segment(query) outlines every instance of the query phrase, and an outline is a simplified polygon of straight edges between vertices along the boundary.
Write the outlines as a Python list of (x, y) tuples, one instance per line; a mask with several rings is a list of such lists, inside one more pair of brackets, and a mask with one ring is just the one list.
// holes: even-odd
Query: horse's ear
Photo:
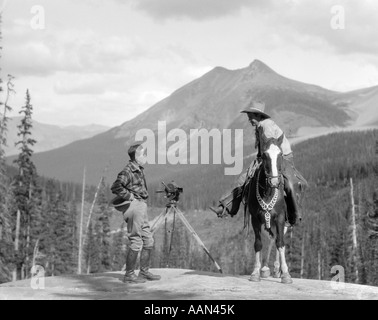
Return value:
[(282, 134), (278, 139), (278, 145), (281, 146), (284, 138), (284, 134)]

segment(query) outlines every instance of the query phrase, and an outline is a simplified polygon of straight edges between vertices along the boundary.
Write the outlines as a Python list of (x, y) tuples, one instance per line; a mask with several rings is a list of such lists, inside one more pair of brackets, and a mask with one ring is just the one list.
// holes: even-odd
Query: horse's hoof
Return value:
[(283, 274), (281, 278), (281, 283), (286, 284), (292, 284), (293, 282), (289, 273), (285, 273), (287, 274)]
[(261, 270), (261, 278), (269, 278), (271, 274), (270, 269), (268, 268), (265, 270)]
[(249, 281), (254, 282), (259, 282), (261, 281), (260, 276), (261, 275), (256, 274), (252, 274), (249, 280)]
[(281, 272), (279, 271), (274, 271), (273, 279), (274, 278), (281, 278)]

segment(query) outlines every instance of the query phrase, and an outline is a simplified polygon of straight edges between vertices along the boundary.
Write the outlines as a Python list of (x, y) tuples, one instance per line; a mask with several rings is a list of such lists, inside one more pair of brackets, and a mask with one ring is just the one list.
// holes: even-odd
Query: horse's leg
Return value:
[(261, 251), (257, 251), (259, 252), (255, 252), (255, 262), (254, 269), (251, 275), (249, 280), (253, 282), (258, 282), (261, 280), (260, 277), (261, 262), (260, 261), (261, 255)]
[(288, 267), (286, 263), (285, 254), (285, 247), (280, 247), (282, 248), (279, 248), (281, 264), (281, 268), (282, 272), (281, 281), (282, 283), (289, 284), (293, 283), (293, 282), (289, 273)]
[[(276, 253), (276, 258), (274, 264), (274, 273), (273, 277), (276, 278), (281, 278), (281, 271), (280, 256), (280, 252), (277, 248)], [(287, 227), (284, 227), (284, 235), (285, 235), (288, 229)]]
[(260, 279), (261, 259), (262, 244), (261, 237), (261, 225), (259, 221), (255, 218), (254, 219), (252, 215), (252, 223), (255, 235), (255, 242), (254, 246), (255, 254), (255, 262), (254, 269), (249, 280), (254, 282), (258, 282), (262, 279)]
[(276, 251), (276, 258), (274, 264), (274, 273), (273, 277), (275, 278), (279, 278), (281, 277), (280, 260), (280, 254), (278, 248)]
[(270, 242), (268, 249), (267, 255), (264, 260), (264, 257), (263, 260), (263, 264), (262, 262), (263, 267), (261, 270), (261, 277), (263, 278), (267, 278), (269, 277), (271, 273), (270, 272), (269, 264), (271, 252), (274, 244), (275, 242), (274, 238), (272, 238), (271, 237)]
[(285, 251), (284, 236), (287, 230), (288, 229), (284, 227), (285, 220), (284, 222), (284, 217), (285, 216), (281, 215), (278, 220), (279, 220), (277, 226), (277, 237), (276, 242), (280, 260), (280, 268), (282, 273), (281, 278), (281, 282), (286, 284), (290, 284), (293, 282), (289, 273), (288, 267), (286, 261), (285, 255)]

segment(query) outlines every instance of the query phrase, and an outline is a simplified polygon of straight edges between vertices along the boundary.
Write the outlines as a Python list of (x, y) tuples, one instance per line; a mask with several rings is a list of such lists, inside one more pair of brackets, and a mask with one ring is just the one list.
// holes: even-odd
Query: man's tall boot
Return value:
[(140, 264), (140, 271), (138, 277), (140, 279), (151, 281), (156, 281), (161, 279), (161, 276), (152, 274), (153, 273), (149, 272), (151, 256), (152, 248), (143, 248), (141, 253)]
[(227, 208), (225, 208), (223, 204), (219, 204), (219, 206), (218, 207), (214, 207), (210, 206), (209, 209), (214, 212), (217, 216), (218, 218), (222, 218), (226, 216), (229, 212)]
[(126, 260), (126, 272), (124, 277), (123, 280), (124, 283), (142, 283), (146, 282), (146, 280), (139, 278), (135, 273), (135, 269), (138, 256), (138, 252), (133, 250), (129, 249)]
[(285, 198), (287, 206), (288, 216), (288, 221), (291, 226), (295, 225), (298, 220), (300, 221), (302, 220), (302, 216), (297, 202), (297, 197), (292, 183), (287, 179), (285, 179), (285, 190), (286, 196)]
[(248, 170), (239, 176), (237, 180), (234, 185), (234, 187), (231, 192), (226, 193), (219, 201), (218, 207), (209, 207), (209, 209), (216, 213), (219, 218), (222, 218), (228, 215), (232, 217), (236, 215), (238, 212), (249, 183), (253, 177), (256, 171), (260, 164), (255, 160), (250, 166)]
[(243, 186), (234, 188), (231, 192), (225, 195), (220, 199), (219, 203), (220, 203), (218, 207), (217, 208), (211, 207), (209, 207), (212, 211), (216, 213), (219, 218), (223, 218), (227, 215), (234, 216), (238, 213), (242, 199), (244, 188)]

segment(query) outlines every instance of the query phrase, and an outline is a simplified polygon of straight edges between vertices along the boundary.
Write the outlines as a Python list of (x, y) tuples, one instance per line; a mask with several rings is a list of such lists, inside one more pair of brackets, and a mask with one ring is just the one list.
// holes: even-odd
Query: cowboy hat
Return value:
[(250, 113), (262, 115), (263, 117), (267, 119), (271, 118), (269, 115), (264, 112), (265, 108), (265, 103), (264, 103), (260, 101), (252, 101), (247, 109), (246, 109), (240, 112), (249, 114)]

